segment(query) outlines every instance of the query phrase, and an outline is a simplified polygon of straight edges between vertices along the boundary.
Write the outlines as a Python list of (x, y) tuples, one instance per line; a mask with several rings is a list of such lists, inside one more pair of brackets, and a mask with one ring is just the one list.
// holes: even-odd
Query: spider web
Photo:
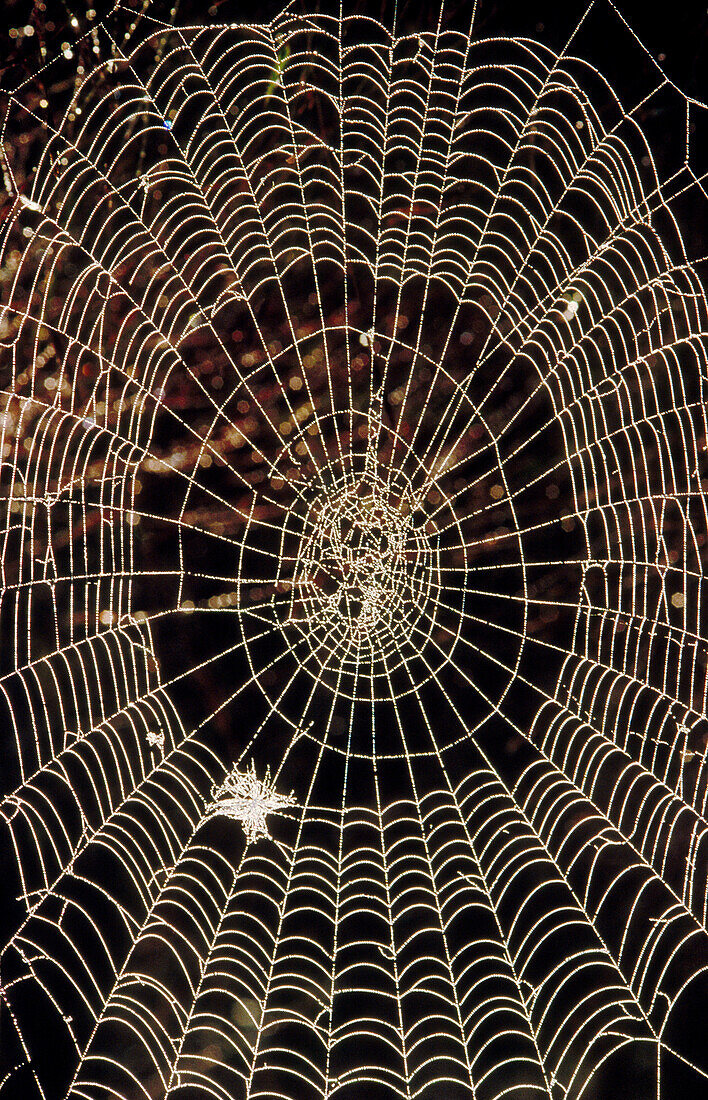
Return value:
[[(706, 294), (678, 227), (687, 199), (701, 191), (690, 136), (703, 108), (674, 89), (656, 66), (636, 101), (622, 102), (583, 52), (584, 16), (560, 53), (537, 41), (447, 30), (399, 35), (373, 19), (283, 14), (271, 24), (175, 28), (119, 9), (77, 46), (81, 69), (60, 123), (52, 125), (39, 83), (15, 94), (5, 129), (38, 127), (42, 152), (28, 179), (8, 165), (11, 207), (3, 236), (2, 599), (3, 817), (12, 897), (1, 975), (6, 1094), (27, 1097), (391, 1097), (661, 1097), (679, 1086), (698, 1096), (708, 1074), (700, 1014), (706, 1000), (706, 629), (701, 617), (706, 526)], [(656, 160), (645, 133), (669, 96), (683, 127), (676, 165)], [(645, 56), (617, 11), (600, 8), (608, 33), (625, 35), (625, 58)]]

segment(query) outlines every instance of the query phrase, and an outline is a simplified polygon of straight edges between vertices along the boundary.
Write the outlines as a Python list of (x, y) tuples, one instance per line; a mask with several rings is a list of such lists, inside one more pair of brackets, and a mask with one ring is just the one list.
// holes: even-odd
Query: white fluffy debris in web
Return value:
[(220, 814), (239, 821), (245, 832), (247, 844), (262, 838), (270, 839), (267, 822), (267, 814), (279, 812), (295, 804), (296, 800), (292, 794), (284, 795), (277, 792), (271, 781), (269, 767), (262, 780), (257, 777), (254, 762), (249, 770), (240, 771), (236, 765), (221, 785), (212, 787), (212, 802), (205, 805), (209, 817)]
[(155, 732), (157, 731), (147, 731), (147, 741), (149, 746), (159, 748), (164, 751), (165, 738), (163, 731)]
[(21, 205), (30, 210), (37, 212), (41, 212), (42, 208), (40, 204), (24, 195), (20, 194), (18, 197)]

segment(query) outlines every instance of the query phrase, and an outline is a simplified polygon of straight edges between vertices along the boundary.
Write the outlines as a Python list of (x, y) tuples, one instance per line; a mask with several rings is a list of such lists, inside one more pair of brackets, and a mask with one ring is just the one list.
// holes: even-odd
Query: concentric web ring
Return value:
[[(702, 1028), (708, 946), (705, 573), (707, 320), (700, 224), (705, 186), (694, 149), (706, 109), (666, 79), (612, 3), (592, 5), (557, 44), (487, 28), (483, 2), (461, 32), (444, 11), (432, 29), (407, 31), (399, 20), (284, 13), (271, 23), (178, 27), (121, 6), (11, 96), (5, 129), (8, 212), (3, 228), (0, 607), (5, 876), (12, 887), (0, 976), (5, 1095), (33, 1100), (181, 1097), (462, 1100), (703, 1095), (708, 1074)], [(624, 60), (610, 83), (602, 74), (609, 41)]]
[[(384, 387), (372, 390), (379, 343), (374, 340), (371, 351), (354, 357), (370, 375), (368, 408), (323, 413), (306, 421), (273, 461), (270, 484), (281, 496), (270, 533), (249, 517), (238, 564), (238, 577), (257, 585), (257, 604), (241, 599), (239, 618), (254, 681), (262, 687), (264, 664), (273, 662), (273, 644), (265, 624), (276, 623), (284, 642), (283, 659), (294, 661), (293, 682), (308, 676), (315, 684), (304, 707), (294, 682), (292, 716), (280, 674), (274, 681), (273, 716), (290, 720), (297, 729), (315, 731), (320, 687), (328, 688), (337, 699), (349, 700), (370, 711), (372, 699), (392, 705), (427, 684), (444, 693), (455, 690), (445, 670), (449, 663), (460, 683), (460, 707), (469, 715), (470, 733), (477, 704), (477, 722), (485, 721), (511, 683), (523, 643), (523, 602), (525, 587), (522, 540), (495, 440), (467, 394), (442, 370), (438, 370), (455, 395), (445, 421), (428, 433), (421, 462), (414, 445), (396, 430), (384, 405)], [(455, 460), (453, 431), (467, 434), (472, 418), (491, 442), (473, 449), (474, 464)], [(422, 438), (432, 387), (418, 398), (424, 406), (413, 413), (417, 400), (410, 394), (407, 401)], [(377, 755), (402, 751), (395, 739), (376, 748)], [(333, 377), (344, 377), (330, 346), (328, 358)], [(504, 560), (507, 569), (484, 569), (484, 563)], [(358, 345), (369, 336), (353, 331), (349, 339)], [(334, 344), (341, 334), (327, 332), (323, 343)], [(420, 744), (430, 752), (434, 746), (430, 736)], [(361, 753), (367, 741), (349, 747)], [(335, 740), (324, 738), (325, 745), (337, 748)], [(417, 751), (407, 741), (404, 752)]]

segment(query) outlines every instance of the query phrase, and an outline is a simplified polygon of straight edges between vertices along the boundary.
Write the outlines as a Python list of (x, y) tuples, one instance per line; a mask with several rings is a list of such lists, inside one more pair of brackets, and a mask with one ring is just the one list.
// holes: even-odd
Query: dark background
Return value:
[[(667, 76), (687, 95), (704, 100), (708, 90), (708, 13), (705, 2), (682, 0), (671, 5), (647, 3), (643, 0), (622, 0), (617, 9), (654, 58), (660, 59)], [(2, 7), (9, 31), (2, 32), (2, 88), (11, 89), (42, 66), (42, 45), (50, 58), (59, 51), (64, 41), (73, 42), (112, 11), (114, 4), (96, 0), (92, 6), (49, 0), (29, 3), (24, 0), (6, 0)], [(529, 35), (558, 47), (589, 5), (580, 0), (479, 0), (475, 20), (478, 35)], [(135, 0), (126, 0), (121, 7), (168, 22), (199, 23), (241, 21), (266, 22), (283, 8), (279, 0), (262, 0), (258, 3), (218, 0), (210, 6), (200, 0), (177, 0), (175, 4), (159, 0), (149, 4)], [(400, 30), (435, 28), (441, 5), (421, 0), (353, 0), (345, 5), (346, 12), (371, 15), (390, 26), (395, 12)], [(621, 61), (626, 72), (625, 56), (620, 40), (608, 35), (605, 17), (611, 5), (600, 0), (588, 16), (589, 31), (608, 61)], [(470, 0), (450, 0), (443, 7), (442, 25), (463, 29), (468, 27), (472, 5)], [(304, 13), (314, 11), (336, 14), (340, 5), (327, 0), (294, 0), (292, 11)], [(32, 25), (34, 33), (26, 37), (22, 28)]]

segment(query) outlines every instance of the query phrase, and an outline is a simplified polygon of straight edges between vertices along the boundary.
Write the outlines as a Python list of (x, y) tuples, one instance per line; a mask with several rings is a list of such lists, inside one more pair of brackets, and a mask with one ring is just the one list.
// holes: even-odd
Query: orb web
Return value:
[[(692, 142), (705, 108), (670, 83), (611, 4), (591, 6), (561, 50), (526, 38), (447, 29), (409, 33), (367, 17), (282, 14), (271, 23), (176, 27), (120, 7), (69, 54), (11, 95), (4, 137), (28, 133), (36, 164), (19, 152), (5, 164), (8, 203), (2, 241), (0, 706), (4, 733), (2, 822), (10, 898), (0, 972), (5, 1095), (27, 1097), (360, 1097), (569, 1097), (702, 1093), (708, 1071), (699, 1020), (706, 993), (706, 631), (702, 616), (706, 526), (706, 296), (685, 220), (704, 189)], [(617, 94), (590, 59), (600, 30), (620, 42), (641, 90)], [(649, 131), (678, 118), (681, 141), (657, 152)]]

